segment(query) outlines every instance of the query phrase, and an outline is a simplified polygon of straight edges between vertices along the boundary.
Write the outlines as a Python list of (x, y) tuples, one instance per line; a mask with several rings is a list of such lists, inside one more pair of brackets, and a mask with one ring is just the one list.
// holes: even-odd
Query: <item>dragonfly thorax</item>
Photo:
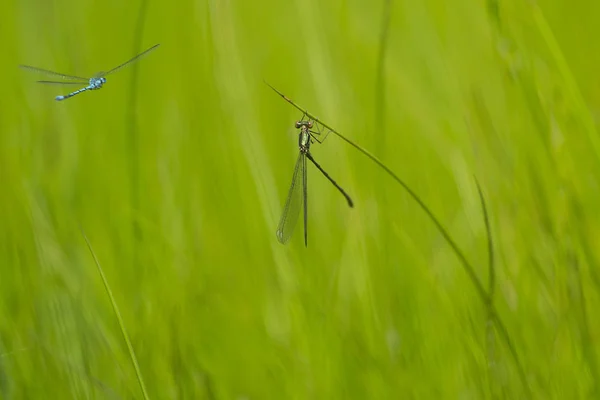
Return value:
[(89, 80), (89, 85), (92, 90), (101, 88), (106, 81), (106, 78), (102, 77), (98, 78), (94, 77)]
[(313, 126), (313, 122), (309, 120), (303, 120), (295, 122), (295, 128), (300, 129), (299, 138), (299, 148), (302, 153), (308, 153), (311, 142), (311, 135), (310, 130)]
[(299, 134), (299, 148), (302, 153), (307, 153), (309, 150), (311, 141), (311, 137), (310, 134), (306, 128), (303, 128)]

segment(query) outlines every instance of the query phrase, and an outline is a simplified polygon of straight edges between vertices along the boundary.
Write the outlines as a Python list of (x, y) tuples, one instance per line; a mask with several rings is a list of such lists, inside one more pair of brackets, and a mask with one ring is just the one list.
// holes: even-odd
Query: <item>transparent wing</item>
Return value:
[(87, 85), (88, 83), (88, 81), (37, 81), (38, 83), (56, 85)]
[(86, 78), (75, 76), (67, 75), (47, 70), (39, 68), (26, 65), (19, 65), (20, 68), (26, 70), (39, 73), (58, 77), (64, 80), (75, 80), (82, 81), (86, 83), (88, 82), (88, 79)]
[(102, 72), (97, 75), (97, 77), (100, 77), (108, 75), (118, 71), (119, 70), (138, 60), (142, 57), (146, 55), (161, 45), (157, 44), (137, 55), (131, 59), (120, 65), (112, 69), (107, 72)]
[(303, 187), (305, 183), (306, 163), (305, 155), (300, 152), (295, 166), (292, 181), (282, 215), (276, 232), (279, 242), (284, 244), (288, 241), (292, 234), (298, 219), (298, 215), (303, 203), (303, 198), (305, 191)]

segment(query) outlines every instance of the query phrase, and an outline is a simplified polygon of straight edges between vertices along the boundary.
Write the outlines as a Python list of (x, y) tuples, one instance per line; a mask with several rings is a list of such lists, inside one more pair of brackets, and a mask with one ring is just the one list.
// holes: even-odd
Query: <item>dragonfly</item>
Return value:
[[(448, 231), (421, 197), (402, 179), (376, 156), (360, 145), (356, 143), (339, 132), (326, 123), (297, 104), (288, 97), (265, 81), (263, 82), (287, 102), (304, 114), (302, 116), (308, 118), (312, 123), (327, 129), (327, 134), (332, 133), (368, 158), (382, 169), (397, 183), (401, 186), (426, 214), (442, 235), (462, 264), (467, 273), (473, 281), (480, 296), (485, 299), (487, 295), (486, 291), (478, 280), (473, 267), (468, 261)], [(475, 181), (478, 188), (482, 205), (484, 216), (484, 220), (487, 221), (487, 213), (484, 199), (477, 180), (475, 177)], [(290, 207), (286, 203), (286, 209), (284, 209), (284, 215), (288, 212)], [(295, 172), (293, 183), (299, 179)], [(278, 238), (280, 238), (279, 232), (285, 232), (278, 229)], [(305, 224), (306, 222), (306, 208), (305, 210)], [(305, 244), (306, 242), (306, 230), (305, 232)], [(299, 168), (297, 162), (296, 170)], [(314, 132), (308, 132), (312, 135)]]
[(276, 233), (279, 243), (286, 244), (292, 235), (295, 226), (299, 216), (299, 210), (303, 207), (304, 236), (304, 242), (306, 247), (308, 238), (307, 226), (308, 218), (307, 213), (308, 209), (307, 200), (307, 159), (326, 177), (345, 198), (349, 207), (353, 208), (353, 202), (351, 198), (347, 193), (319, 164), (314, 158), (310, 151), (311, 144), (315, 142), (322, 143), (326, 138), (329, 133), (329, 131), (322, 137), (323, 131), (319, 124), (308, 117), (305, 112), (301, 120), (295, 122), (295, 128), (299, 129), (298, 144), (300, 151), (295, 165), (291, 184), (281, 218)]
[(156, 44), (127, 61), (112, 69), (107, 72), (102, 71), (96, 74), (91, 78), (87, 78), (59, 73), (39, 68), (26, 65), (18, 65), (22, 69), (27, 70), (59, 78), (61, 80), (43, 80), (37, 81), (38, 83), (54, 85), (87, 85), (68, 94), (56, 96), (54, 100), (62, 101), (89, 90), (96, 90), (101, 89), (106, 82), (106, 76), (110, 75), (133, 63), (157, 48), (161, 44)]

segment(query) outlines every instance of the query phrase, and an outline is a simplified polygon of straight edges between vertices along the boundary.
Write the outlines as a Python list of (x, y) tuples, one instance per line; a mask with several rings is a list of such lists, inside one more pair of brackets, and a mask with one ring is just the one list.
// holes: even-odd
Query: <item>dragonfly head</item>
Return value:
[(307, 121), (297, 121), (295, 124), (296, 129), (299, 129), (303, 127), (304, 126), (310, 129), (313, 127), (313, 122), (309, 120)]
[(97, 73), (91, 78), (93, 79), (97, 82), (101, 83), (105, 83), (106, 82), (106, 78), (104, 77), (106, 73), (107, 72), (101, 71)]

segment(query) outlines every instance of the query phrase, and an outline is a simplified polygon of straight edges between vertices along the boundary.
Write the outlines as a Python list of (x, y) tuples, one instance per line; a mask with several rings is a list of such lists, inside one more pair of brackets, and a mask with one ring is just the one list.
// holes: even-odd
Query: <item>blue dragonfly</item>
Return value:
[(100, 72), (96, 74), (91, 78), (87, 78), (59, 73), (39, 68), (26, 65), (19, 65), (20, 68), (27, 70), (52, 76), (60, 78), (61, 80), (52, 81), (44, 80), (37, 81), (38, 83), (56, 85), (87, 85), (66, 95), (61, 95), (54, 97), (58, 101), (65, 100), (83, 92), (90, 90), (97, 90), (103, 87), (106, 82), (106, 76), (107, 76), (116, 72), (141, 58), (157, 48), (161, 44), (156, 44), (122, 64), (106, 72)]

